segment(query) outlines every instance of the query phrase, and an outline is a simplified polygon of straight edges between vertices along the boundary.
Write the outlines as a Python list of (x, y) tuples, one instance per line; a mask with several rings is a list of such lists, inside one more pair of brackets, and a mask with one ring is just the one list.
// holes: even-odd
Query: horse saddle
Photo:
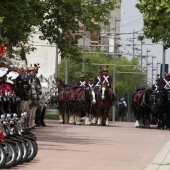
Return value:
[(82, 96), (83, 92), (84, 91), (80, 88), (77, 89), (71, 93), (70, 98), (70, 100), (75, 101), (76, 100), (80, 100)]
[(144, 90), (141, 90), (135, 94), (133, 98), (133, 102), (135, 103), (139, 102), (142, 97), (144, 93)]

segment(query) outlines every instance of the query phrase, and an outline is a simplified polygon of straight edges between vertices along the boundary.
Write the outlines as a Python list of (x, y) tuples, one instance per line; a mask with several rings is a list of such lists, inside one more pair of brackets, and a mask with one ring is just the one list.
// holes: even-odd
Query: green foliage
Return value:
[(78, 42), (78, 39), (82, 37), (83, 36), (76, 33), (78, 33), (80, 24), (84, 25), (86, 31), (90, 31), (96, 29), (100, 29), (100, 27), (99, 26), (94, 24), (94, 22), (103, 23), (106, 25), (109, 23), (109, 16), (110, 10), (114, 10), (113, 9), (118, 7), (117, 2), (119, 2), (119, 0), (106, 0), (102, 3), (98, 5), (94, 5), (94, 1), (92, 0), (49, 0), (46, 4), (46, 14), (43, 21), (40, 26), (40, 30), (42, 31), (43, 35), (40, 39), (46, 39), (51, 43), (59, 44), (58, 45), (59, 49), (61, 50), (61, 54), (62, 58), (67, 57), (65, 56), (70, 57), (74, 59), (80, 56), (80, 50), (77, 46)]
[(165, 0), (139, 0), (139, 3), (136, 4), (136, 6), (143, 15), (144, 24), (144, 28), (143, 29), (145, 37), (151, 39), (153, 43), (157, 43), (161, 41), (165, 43), (166, 44), (166, 48), (170, 47), (170, 24), (169, 26), (170, 20), (170, 8), (169, 1)]
[(43, 3), (39, 0), (33, 0), (35, 1), (29, 0), (16, 0), (14, 1), (4, 0), (1, 2), (0, 9), (0, 15), (3, 19), (1, 24), (0, 25), (0, 33), (4, 40), (3, 44), (15, 46), (19, 43), (21, 42), (23, 43), (27, 43), (29, 39), (30, 33), (32, 31), (33, 27), (39, 25), (43, 18), (44, 12), (44, 3)]
[(56, 114), (45, 114), (45, 115), (44, 119), (57, 120), (59, 120), (59, 116)]
[[(121, 96), (119, 95), (123, 95), (128, 92), (133, 93), (135, 88), (141, 85), (145, 85), (143, 81), (145, 77), (145, 75), (140, 69), (138, 60), (137, 58), (133, 60), (129, 61), (126, 57), (120, 57), (116, 59), (116, 95)], [(88, 81), (90, 77), (94, 77), (98, 75), (99, 66), (100, 67), (104, 68), (109, 64), (114, 64), (113, 60), (113, 56), (108, 56), (97, 54), (86, 54), (85, 57), (85, 80)], [(82, 72), (82, 62), (77, 63), (74, 60), (68, 59), (68, 82), (72, 84), (76, 84), (80, 78), (80, 76)], [(59, 76), (63, 81), (65, 78), (65, 60), (62, 60), (62, 61), (59, 66)], [(109, 75), (113, 76), (113, 65), (109, 65)], [(97, 65), (93, 65), (94, 63), (99, 64), (106, 64), (101, 66)], [(127, 72), (138, 72), (141, 74), (129, 73)], [(121, 66), (123, 65), (135, 65), (133, 66)], [(124, 73), (119, 73), (121, 72), (126, 72)], [(134, 66), (138, 66), (139, 67), (136, 67)]]
[(94, 29), (99, 29), (101, 28), (93, 23), (95, 22), (102, 23), (106, 25), (109, 23), (109, 16), (110, 10), (120, 7), (117, 5), (120, 0), (106, 0), (98, 5), (94, 5), (94, 0), (47, 0), (43, 1), (39, 0), (14, 0), (16, 1), (2, 0), (0, 7), (0, 37), (0, 41), (6, 45), (11, 47), (17, 46), (21, 41), (24, 45), (29, 42), (30, 33), (34, 30), (35, 26), (39, 26), (39, 27), (43, 34), (40, 38), (44, 40), (47, 40), (51, 43), (57, 44), (61, 52), (62, 57), (70, 57), (76, 59), (80, 56), (81, 50), (77, 46), (79, 37), (81, 39), (81, 35), (77, 34), (80, 24), (85, 26), (86, 31), (90, 31)]
[[(99, 68), (99, 66), (92, 65), (92, 63), (106, 64), (107, 65), (109, 63), (113, 63), (113, 60), (109, 57), (104, 56), (106, 55), (90, 54), (86, 54), (85, 57), (85, 79), (88, 81), (90, 77), (91, 77), (95, 78), (93, 77), (97, 76)], [(69, 83), (74, 84), (76, 84), (80, 78), (80, 77), (82, 73), (82, 64), (81, 60), (78, 62), (75, 61), (71, 59), (68, 59), (68, 73)], [(62, 60), (62, 61), (59, 66), (59, 76), (61, 79), (65, 79), (65, 60)], [(107, 66), (100, 66), (105, 68)], [(110, 72), (111, 68), (111, 66), (109, 69)]]

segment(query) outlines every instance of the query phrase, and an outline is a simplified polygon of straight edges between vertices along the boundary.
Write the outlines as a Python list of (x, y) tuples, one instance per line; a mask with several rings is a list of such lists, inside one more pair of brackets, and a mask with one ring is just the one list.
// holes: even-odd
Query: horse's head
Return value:
[(85, 97), (89, 99), (93, 105), (94, 104), (96, 103), (95, 93), (93, 88), (87, 87), (85, 90)]
[(109, 87), (107, 82), (105, 82), (101, 84), (101, 99), (103, 100), (109, 97), (110, 95)]
[(168, 102), (168, 90), (163, 88), (162, 90), (161, 88), (161, 90), (157, 92), (157, 102), (158, 106), (165, 104)]

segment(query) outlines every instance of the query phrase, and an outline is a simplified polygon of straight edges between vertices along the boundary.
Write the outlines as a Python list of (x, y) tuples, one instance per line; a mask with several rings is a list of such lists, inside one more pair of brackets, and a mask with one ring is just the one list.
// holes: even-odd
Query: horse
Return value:
[(143, 127), (150, 128), (151, 118), (150, 116), (151, 112), (151, 100), (152, 90), (148, 89), (146, 90), (139, 90), (139, 92), (138, 92), (134, 95), (133, 96), (133, 100), (132, 102), (133, 106), (134, 111), (135, 109), (135, 114), (136, 120), (135, 127)]
[[(65, 84), (61, 79), (57, 78), (56, 81), (56, 88), (55, 86), (54, 91), (51, 99), (53, 104), (54, 102), (58, 104), (59, 118), (59, 123), (63, 123), (62, 124), (70, 122), (68, 121), (69, 117), (68, 104), (69, 104), (67, 99), (68, 95), (66, 91), (66, 86)], [(56, 90), (56, 94), (55, 92)]]
[(92, 108), (92, 104), (96, 102), (95, 98), (95, 94), (93, 88), (87, 87), (79, 87), (70, 93), (69, 100), (70, 119), (70, 124), (77, 124), (77, 125), (81, 124), (81, 117), (85, 117), (85, 125), (91, 125), (91, 123), (89, 119), (89, 113)]
[[(99, 126), (103, 125), (101, 126), (109, 126), (109, 112), (112, 105), (112, 103), (114, 100), (114, 95), (110, 89), (110, 87), (109, 87), (107, 82), (103, 82), (105, 83), (101, 83), (101, 87), (99, 88), (97, 93), (96, 94), (97, 98), (96, 96), (96, 105), (94, 105), (94, 115), (97, 116), (97, 125)], [(94, 119), (93, 122), (94, 124)]]
[(158, 118), (158, 129), (170, 129), (170, 105), (169, 107), (170, 103), (170, 97), (169, 90), (164, 88), (163, 88), (159, 90), (158, 89), (157, 96), (157, 102)]

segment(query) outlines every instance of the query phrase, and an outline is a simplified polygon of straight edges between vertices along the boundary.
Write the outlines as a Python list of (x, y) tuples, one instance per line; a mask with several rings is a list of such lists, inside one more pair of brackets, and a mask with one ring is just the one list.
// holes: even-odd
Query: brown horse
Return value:
[(114, 95), (107, 83), (106, 81), (105, 83), (101, 83), (101, 88), (99, 88), (99, 90), (96, 100), (96, 105), (94, 107), (94, 111), (97, 116), (97, 125), (99, 126), (103, 125), (101, 126), (109, 126), (109, 120), (108, 122), (109, 116), (109, 112), (112, 105), (112, 103), (114, 100)]
[(70, 112), (70, 123), (75, 122), (75, 124), (81, 124), (81, 117), (85, 117), (85, 125), (91, 125), (91, 123), (89, 119), (89, 111), (91, 110), (92, 104), (92, 103), (96, 102), (94, 96), (95, 96), (94, 93), (93, 89), (88, 87), (81, 87), (72, 92), (72, 93), (69, 99), (70, 101), (70, 105), (69, 109), (71, 109)]

